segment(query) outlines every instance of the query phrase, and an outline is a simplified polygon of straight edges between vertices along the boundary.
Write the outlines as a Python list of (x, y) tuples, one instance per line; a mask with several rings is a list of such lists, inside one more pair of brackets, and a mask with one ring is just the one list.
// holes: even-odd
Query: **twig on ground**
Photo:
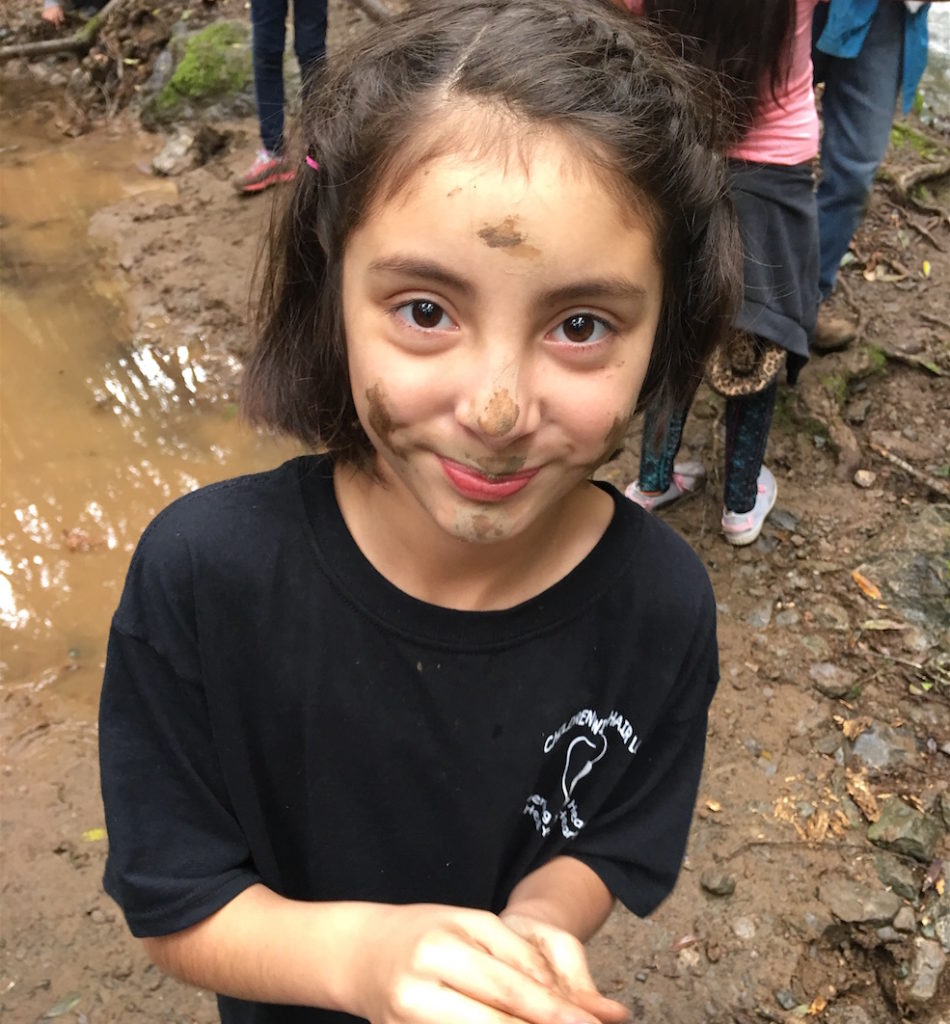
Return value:
[(929, 229), (917, 222), (905, 211), (905, 218), (907, 225), (928, 241), (936, 249), (941, 252), (946, 252), (946, 247), (936, 239)]
[(950, 500), (950, 486), (932, 475), (913, 466), (881, 445), (872, 441), (868, 443), (872, 450), (882, 457), (927, 486), (936, 493)]
[(934, 361), (915, 354), (905, 353), (898, 350), (887, 347), (881, 349), (885, 357), (893, 361), (900, 362), (911, 367), (925, 370), (935, 376), (944, 376), (943, 372), (940, 368)]
[(917, 315), (924, 321), (933, 325), (942, 327), (950, 331), (950, 321), (938, 317), (926, 312), (920, 311)]
[(95, 41), (102, 26), (109, 15), (127, 0), (109, 0), (101, 10), (76, 32), (68, 37), (0, 46), (0, 62), (19, 57), (35, 57), (58, 53), (85, 53)]

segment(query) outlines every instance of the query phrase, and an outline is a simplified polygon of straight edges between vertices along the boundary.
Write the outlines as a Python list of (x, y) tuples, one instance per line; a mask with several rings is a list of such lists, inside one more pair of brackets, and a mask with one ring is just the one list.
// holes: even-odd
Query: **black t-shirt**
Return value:
[[(139, 543), (112, 626), (100, 712), (102, 785), (110, 845), (104, 883), (137, 936), (167, 935), (201, 921), (257, 881), (293, 899), (444, 903), (500, 911), (518, 880), (556, 855), (569, 854), (588, 864), (632, 911), (644, 916), (672, 889), (683, 854), (703, 757), (707, 710), (718, 678), (714, 603), (707, 575), (695, 554), (674, 532), (611, 489), (616, 513), (600, 542), (570, 574), (538, 596), (506, 611), (468, 612), (428, 605), (403, 593), (374, 570), (351, 538), (335, 500), (330, 460), (304, 456), (273, 471), (204, 488), (175, 502), (155, 519)], [(220, 999), (226, 1023), (353, 1021), (346, 1015)]]

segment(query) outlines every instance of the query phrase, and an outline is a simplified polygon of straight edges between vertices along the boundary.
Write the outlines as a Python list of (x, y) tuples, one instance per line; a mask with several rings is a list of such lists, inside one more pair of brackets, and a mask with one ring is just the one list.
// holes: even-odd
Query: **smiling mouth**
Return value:
[(521, 470), (513, 473), (499, 474), (488, 473), (441, 456), (439, 460), (448, 479), (458, 493), (467, 498), (482, 502), (494, 502), (501, 501), (519, 492), (530, 483), (537, 473), (537, 469)]

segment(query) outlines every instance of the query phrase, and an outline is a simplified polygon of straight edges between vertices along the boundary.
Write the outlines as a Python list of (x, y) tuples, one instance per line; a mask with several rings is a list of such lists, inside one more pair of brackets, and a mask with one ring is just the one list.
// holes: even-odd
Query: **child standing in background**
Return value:
[[(811, 24), (816, 0), (727, 0), (714, 4), (685, 0), (632, 0), (636, 11), (676, 32), (686, 59), (717, 71), (731, 95), (738, 140), (728, 149), (730, 193), (738, 213), (744, 252), (744, 290), (742, 306), (734, 320), (734, 334), (713, 358), (709, 376), (711, 385), (727, 396), (723, 535), (733, 545), (754, 543), (777, 497), (776, 480), (763, 462), (777, 391), (777, 377), (784, 362), (792, 383), (808, 356), (817, 311), (818, 241), (812, 163), (818, 149), (818, 121), (812, 85)], [(639, 477), (625, 492), (635, 502), (651, 512), (698, 490), (705, 480), (705, 469), (695, 461), (674, 465), (689, 405), (684, 404), (671, 411), (654, 404), (645, 417)]]
[(701, 770), (709, 704), (718, 678), (714, 598), (701, 562), (675, 532), (590, 476), (614, 451), (639, 400), (684, 401), (729, 319), (737, 291), (739, 246), (720, 159), (710, 145), (709, 76), (676, 60), (652, 30), (597, 0), (442, 0), (407, 14), (335, 59), (303, 114), (300, 170), (272, 247), (258, 345), (247, 368), (246, 413), (314, 445), (321, 453), (189, 494), (161, 513), (141, 538), (111, 630), (100, 716), (102, 786), (110, 846), (104, 885), (162, 969), (216, 992), (225, 1024), (368, 1021), (378, 1024), (617, 1024), (628, 1012), (596, 991), (581, 946), (603, 923), (615, 898), (645, 916), (671, 891), (681, 863)]

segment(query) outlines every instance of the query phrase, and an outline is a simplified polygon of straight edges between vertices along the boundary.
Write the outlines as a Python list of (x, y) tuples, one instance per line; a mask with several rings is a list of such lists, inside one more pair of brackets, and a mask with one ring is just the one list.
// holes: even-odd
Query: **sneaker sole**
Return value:
[(278, 184), (292, 182), (295, 178), (297, 173), (293, 171), (288, 172), (274, 173), (259, 181), (251, 183), (245, 183), (235, 184), (235, 190), (240, 194), (255, 194), (266, 189)]

